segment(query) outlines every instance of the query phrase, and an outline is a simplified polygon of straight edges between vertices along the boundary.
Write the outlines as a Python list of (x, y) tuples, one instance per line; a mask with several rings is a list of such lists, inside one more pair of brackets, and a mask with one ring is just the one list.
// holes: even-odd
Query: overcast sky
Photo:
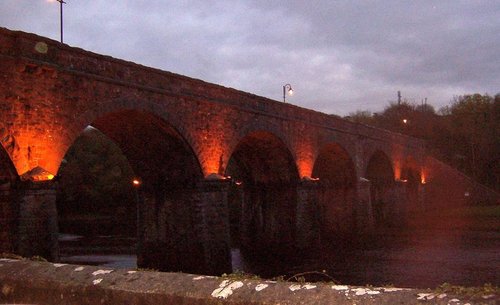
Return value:
[[(250, 0), (217, 1), (213, 0), (171, 1), (165, 0), (64, 0), (64, 41), (69, 45), (249, 92), (276, 100), (282, 100), (282, 86), (289, 82), (293, 87), (294, 93), (286, 102), (320, 111), (344, 116), (357, 110), (381, 111), (389, 102), (397, 100), (397, 90), (401, 91), (403, 98), (416, 103), (425, 98), (437, 108), (450, 103), (454, 96), (470, 93), (478, 93), (494, 95), (500, 92), (500, 1), (451, 0), (425, 1), (368, 1), (300, 0), (296, 1)], [(33, 33), (59, 40), (59, 3), (46, 0), (0, 0), (0, 26)]]

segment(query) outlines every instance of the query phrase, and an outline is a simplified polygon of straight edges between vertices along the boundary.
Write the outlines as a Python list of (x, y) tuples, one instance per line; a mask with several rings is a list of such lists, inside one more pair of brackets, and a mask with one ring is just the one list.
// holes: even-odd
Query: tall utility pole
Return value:
[(398, 105), (402, 104), (401, 103), (401, 92), (399, 91), (397, 92), (398, 100)]

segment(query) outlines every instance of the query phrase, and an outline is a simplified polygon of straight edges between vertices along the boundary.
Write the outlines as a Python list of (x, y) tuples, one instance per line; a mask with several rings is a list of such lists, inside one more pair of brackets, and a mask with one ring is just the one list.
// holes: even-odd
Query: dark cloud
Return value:
[[(500, 92), (500, 20), (500, 4), (496, 1), (298, 1), (240, 0), (226, 1), (194, 0), (190, 1), (134, 0), (113, 1), (105, 0), (82, 1), (68, 0), (65, 6), (65, 42), (71, 45), (250, 92), (281, 101), (283, 83), (292, 83), (296, 93), (288, 102), (325, 112), (344, 115), (358, 109), (380, 110), (401, 91), (404, 97), (417, 102), (426, 97), (428, 101), (438, 107), (448, 103), (456, 95), (476, 92), (494, 94)], [(0, 5), (0, 26), (32, 32), (58, 40), (59, 8), (57, 3), (49, 3), (43, 0), (1, 0)]]

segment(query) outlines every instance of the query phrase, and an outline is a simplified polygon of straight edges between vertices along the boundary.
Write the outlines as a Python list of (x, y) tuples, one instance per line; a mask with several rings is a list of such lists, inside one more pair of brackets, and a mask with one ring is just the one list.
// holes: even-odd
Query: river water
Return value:
[[(500, 287), (500, 218), (495, 216), (475, 218), (453, 215), (435, 215), (427, 214), (418, 216), (418, 221), (413, 221), (406, 229), (396, 228), (386, 228), (378, 230), (375, 234), (361, 244), (346, 246), (325, 245), (314, 253), (307, 259), (286, 259), (280, 258), (257, 262), (244, 258), (238, 249), (232, 249), (233, 269), (255, 274), (268, 278), (280, 276), (285, 279), (302, 277), (309, 281), (323, 280), (328, 281), (333, 280), (338, 283), (352, 285), (391, 285), (402, 287), (433, 288), (444, 283), (468, 286), (483, 286), (486, 282)], [(98, 265), (113, 268), (136, 268), (136, 257), (133, 252), (135, 242), (134, 238), (114, 236), (84, 236), (61, 234), (61, 261), (69, 263)]]

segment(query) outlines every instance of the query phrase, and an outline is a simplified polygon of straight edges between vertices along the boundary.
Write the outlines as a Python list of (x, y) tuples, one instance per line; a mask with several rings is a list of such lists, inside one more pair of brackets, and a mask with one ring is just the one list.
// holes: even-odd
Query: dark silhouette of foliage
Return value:
[(448, 116), (452, 132), (452, 138), (456, 146), (455, 151), (460, 158), (453, 160), (455, 165), (470, 175), (475, 179), (498, 189), (500, 145), (499, 97), (494, 98), (487, 95), (474, 94), (458, 97), (451, 106), (451, 114)]
[(405, 101), (389, 104), (381, 114), (372, 115), (366, 111), (359, 111), (349, 115), (348, 119), (354, 122), (367, 124), (416, 137), (426, 140), (428, 149), (434, 156), (459, 169), (477, 181), (498, 190), (500, 182), (500, 93), (493, 97), (487, 95), (474, 94), (455, 97), (451, 104), (442, 108), (436, 113), (435, 109), (429, 104), (413, 105)]
[(368, 125), (374, 125), (374, 117), (371, 112), (367, 111), (356, 111), (355, 113), (351, 113), (346, 117), (344, 118), (346, 119), (353, 122)]
[(133, 173), (126, 158), (116, 144), (95, 128), (87, 128), (67, 152), (58, 174), (58, 182), (59, 186), (57, 199), (58, 211), (62, 219), (76, 218), (83, 222), (88, 218), (110, 222), (109, 218), (125, 219), (130, 218), (131, 226), (135, 226), (135, 215), (136, 203), (134, 190), (131, 184)]

